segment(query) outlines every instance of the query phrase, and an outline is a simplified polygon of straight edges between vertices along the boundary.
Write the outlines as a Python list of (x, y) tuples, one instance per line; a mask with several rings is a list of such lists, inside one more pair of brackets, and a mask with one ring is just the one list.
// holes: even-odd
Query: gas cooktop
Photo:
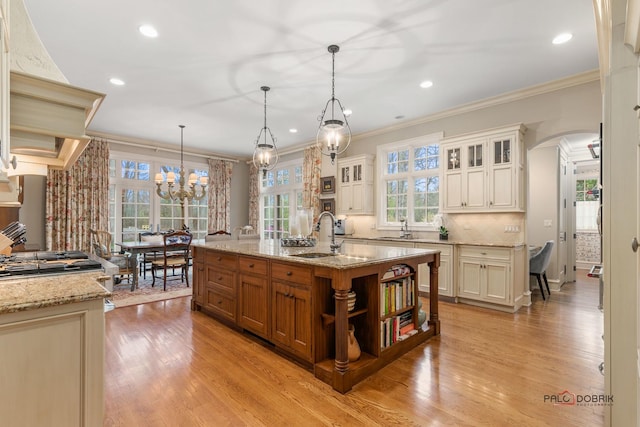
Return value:
[(103, 268), (100, 262), (90, 259), (86, 253), (78, 251), (64, 251), (60, 252), (48, 251), (41, 251), (39, 252), (21, 252), (12, 254), (8, 256), (0, 255), (0, 278), (5, 277), (42, 274), (50, 274), (83, 271)]

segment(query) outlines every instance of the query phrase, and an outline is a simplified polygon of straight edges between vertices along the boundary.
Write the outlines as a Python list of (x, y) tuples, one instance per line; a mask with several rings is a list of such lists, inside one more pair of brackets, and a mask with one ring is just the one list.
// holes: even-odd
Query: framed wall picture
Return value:
[(335, 199), (321, 199), (321, 203), (322, 211), (327, 211), (335, 215)]
[(334, 176), (330, 176), (328, 177), (322, 177), (321, 180), (321, 193), (323, 194), (334, 193), (335, 191), (335, 178)]

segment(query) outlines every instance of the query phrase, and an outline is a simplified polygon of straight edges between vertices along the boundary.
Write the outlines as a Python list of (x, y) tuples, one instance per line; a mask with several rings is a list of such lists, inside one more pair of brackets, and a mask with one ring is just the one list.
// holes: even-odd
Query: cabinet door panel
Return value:
[(490, 202), (492, 207), (509, 207), (514, 205), (513, 188), (512, 168), (508, 167), (509, 168), (496, 168), (492, 169)]
[(240, 315), (239, 322), (242, 327), (257, 333), (264, 337), (267, 337), (268, 329), (268, 284), (266, 276), (256, 276), (244, 274), (240, 276)]
[(273, 281), (272, 284), (273, 289), (272, 294), (272, 308), (271, 337), (274, 342), (289, 346), (291, 339), (291, 325), (290, 318), (291, 314), (289, 292), (289, 286), (281, 282)]
[(445, 199), (444, 203), (446, 208), (458, 208), (462, 206), (462, 174), (460, 173), (445, 174)]
[(486, 279), (487, 283), (486, 288), (487, 295), (486, 296), (487, 300), (494, 300), (497, 302), (505, 303), (509, 301), (509, 281), (508, 272), (509, 270), (508, 265), (497, 263), (487, 263), (485, 268), (486, 272)]
[(459, 295), (463, 297), (467, 297), (476, 299), (480, 299), (482, 297), (481, 292), (481, 280), (482, 276), (481, 265), (478, 261), (467, 260), (460, 258), (460, 264), (459, 279), (460, 291)]
[(311, 357), (311, 315), (310, 290), (306, 288), (291, 286), (292, 322), (293, 320), (292, 331), (292, 335), (290, 344), (293, 350), (308, 358)]
[(482, 168), (478, 170), (471, 170), (467, 172), (466, 179), (466, 207), (483, 207), (485, 204), (485, 172)]

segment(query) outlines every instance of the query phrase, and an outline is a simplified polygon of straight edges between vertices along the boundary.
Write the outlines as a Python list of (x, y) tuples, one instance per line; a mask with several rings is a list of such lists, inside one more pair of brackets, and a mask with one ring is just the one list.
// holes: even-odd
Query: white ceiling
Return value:
[[(179, 124), (185, 124), (184, 148), (238, 157), (251, 157), (255, 140), (263, 124), (263, 84), (273, 88), (268, 94), (267, 121), (280, 149), (315, 140), (319, 116), (331, 94), (331, 56), (326, 47), (335, 43), (341, 47), (336, 56), (336, 97), (354, 114), (348, 119), (354, 134), (389, 126), (467, 103), (598, 68), (595, 25), (591, 0), (335, 0), (313, 1), (289, 0), (190, 0), (182, 2), (163, 0), (24, 0), (34, 25), (51, 56), (71, 84), (108, 94), (88, 130), (167, 144), (179, 144)], [(160, 36), (150, 40), (136, 31), (140, 24), (153, 24)], [(551, 45), (552, 37), (566, 31), (573, 33), (573, 40), (563, 45)], [(118, 88), (107, 81), (117, 76), (127, 83)], [(435, 83), (429, 90), (418, 87), (424, 79)], [(298, 134), (289, 133), (289, 128), (298, 128)]]

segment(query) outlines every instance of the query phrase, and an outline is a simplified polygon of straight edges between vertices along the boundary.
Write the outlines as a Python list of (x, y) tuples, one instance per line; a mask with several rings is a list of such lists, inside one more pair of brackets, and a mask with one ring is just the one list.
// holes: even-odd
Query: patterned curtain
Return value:
[(231, 185), (231, 179), (233, 166), (233, 162), (222, 160), (208, 159), (209, 166), (208, 207), (208, 232), (212, 233), (216, 231), (223, 230), (231, 233), (230, 227)]
[(64, 250), (75, 250), (90, 251), (90, 228), (108, 230), (109, 212), (109, 146), (107, 141), (93, 138), (74, 165), (67, 171), (49, 170), (47, 178), (46, 193), (46, 245), (49, 250), (57, 251)]
[(304, 149), (303, 166), (303, 209), (310, 209), (313, 213), (313, 223), (315, 223), (320, 213), (320, 201), (319, 197), (320, 193), (321, 168), (322, 156), (321, 152), (318, 146), (315, 145)]
[(260, 191), (259, 184), (260, 186), (260, 176), (258, 168), (252, 163), (250, 163), (249, 172), (249, 223), (258, 234), (259, 213)]

